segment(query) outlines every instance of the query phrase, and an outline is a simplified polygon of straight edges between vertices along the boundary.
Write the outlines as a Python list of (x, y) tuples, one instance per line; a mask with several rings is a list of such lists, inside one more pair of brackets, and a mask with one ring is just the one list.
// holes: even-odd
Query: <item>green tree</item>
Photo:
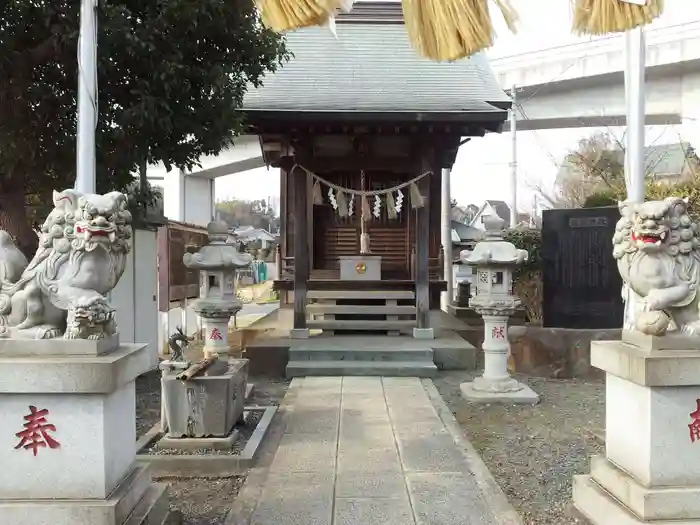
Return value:
[[(252, 0), (111, 0), (100, 3), (98, 18), (98, 102), (97, 157), (98, 191), (126, 188), (133, 179), (132, 172), (145, 163), (165, 162), (166, 167), (193, 168), (201, 156), (218, 154), (244, 129), (240, 110), (247, 87), (260, 85), (265, 74), (274, 70), (288, 57), (282, 38), (262, 27)], [(52, 188), (72, 187), (75, 177), (76, 103), (78, 80), (77, 52), (80, 2), (73, 0), (5, 0), (0, 8), (0, 224), (24, 244), (36, 242), (27, 219), (26, 205), (49, 200)]]

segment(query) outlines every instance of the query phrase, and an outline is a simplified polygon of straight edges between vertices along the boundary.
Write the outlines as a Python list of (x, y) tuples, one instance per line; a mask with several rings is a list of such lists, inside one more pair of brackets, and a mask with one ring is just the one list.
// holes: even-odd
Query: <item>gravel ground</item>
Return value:
[(215, 478), (205, 478), (177, 479), (164, 478), (159, 481), (169, 483), (169, 492), (171, 507), (179, 510), (182, 514), (182, 525), (223, 525), (229, 509), (236, 497), (246, 477)]
[[(244, 476), (227, 478), (196, 478), (182, 479), (166, 478), (159, 480), (169, 484), (171, 506), (181, 512), (183, 516), (182, 525), (223, 525), (227, 513), (245, 479)], [(160, 371), (154, 371), (139, 377), (136, 382), (136, 418), (137, 436), (141, 436), (160, 420)], [(289, 386), (289, 380), (250, 377), (248, 381), (255, 385), (252, 398), (245, 404), (267, 406), (280, 404)]]
[(137, 439), (143, 435), (156, 424), (160, 421), (160, 371), (156, 370), (140, 376), (136, 381), (136, 429)]
[(434, 383), (473, 445), (510, 501), (522, 517), (525, 525), (572, 525), (581, 523), (571, 511), (571, 487), (573, 475), (589, 473), (589, 456), (603, 452), (603, 447), (592, 434), (604, 428), (604, 382), (573, 380), (550, 380), (539, 378), (517, 377), (532, 387), (541, 396), (541, 403), (536, 406), (481, 405), (468, 403), (462, 400), (459, 389), (460, 382), (472, 380), (473, 374), (463, 371), (440, 373)]

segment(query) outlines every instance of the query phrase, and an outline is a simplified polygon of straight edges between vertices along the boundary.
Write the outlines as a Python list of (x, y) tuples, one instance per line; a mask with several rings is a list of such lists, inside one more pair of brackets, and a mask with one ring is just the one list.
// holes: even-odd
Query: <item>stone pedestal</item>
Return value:
[(223, 356), (228, 355), (230, 348), (228, 339), (229, 333), (229, 325), (231, 317), (237, 313), (242, 307), (241, 303), (237, 300), (233, 299), (225, 304), (220, 304), (224, 301), (214, 301), (206, 299), (198, 299), (193, 303), (193, 308), (201, 320), (204, 343), (203, 352), (205, 357), (215, 353)]
[[(634, 334), (623, 334), (623, 341), (591, 342), (591, 365), (606, 371), (606, 454), (592, 458), (590, 475), (575, 477), (573, 491), (574, 505), (595, 525), (631, 525), (657, 522), (700, 525), (700, 340), (687, 338), (684, 346), (679, 336), (664, 342), (664, 337), (652, 337)], [(656, 350), (665, 346), (673, 349)]]
[[(147, 467), (136, 466), (135, 393), (135, 378), (157, 366), (157, 354), (144, 345), (120, 345), (108, 351), (103, 342), (81, 341), (47, 341), (5, 340), (0, 351), (0, 451), (0, 463), (6, 475), (0, 477), (0, 524), (6, 525), (124, 525), (128, 517), (137, 510), (144, 519), (128, 523), (161, 524), (166, 519), (169, 509), (164, 485), (152, 484)], [(43, 354), (37, 354), (34, 348), (41, 348)]]
[(376, 255), (359, 255), (357, 256), (341, 256), (339, 261), (340, 267), (340, 280), (346, 280), (381, 281), (381, 257)]
[(231, 360), (224, 372), (198, 376), (188, 381), (182, 381), (175, 379), (179, 371), (171, 372), (165, 371), (162, 380), (168, 426), (168, 443), (173, 443), (180, 438), (185, 441), (189, 438), (226, 438), (231, 435), (234, 426), (243, 416), (248, 369), (248, 359)]
[(528, 386), (512, 378), (508, 371), (508, 361), (509, 345), (507, 340), (509, 315), (489, 315), (483, 312), (481, 308), (476, 310), (483, 315), (485, 336), (482, 346), (484, 353), (484, 374), (472, 382), (464, 383), (459, 387), (463, 396), (467, 401), (483, 403), (538, 404), (539, 396)]

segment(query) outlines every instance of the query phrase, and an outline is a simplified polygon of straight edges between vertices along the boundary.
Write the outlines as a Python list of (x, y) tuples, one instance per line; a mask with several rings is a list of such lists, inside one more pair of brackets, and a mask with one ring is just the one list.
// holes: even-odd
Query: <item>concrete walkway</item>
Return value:
[[(414, 378), (346, 377), (307, 377), (294, 379), (288, 394), (294, 397), (276, 453), (266, 469), (265, 481), (255, 493), (256, 503), (247, 502), (249, 513), (246, 518), (230, 516), (228, 523), (242, 525), (489, 525), (518, 524), (519, 520), (475, 453), (443, 420), (452, 416), (445, 406), (435, 406), (434, 397), (439, 395), (431, 381)], [(252, 472), (248, 482), (254, 483), (255, 476)]]

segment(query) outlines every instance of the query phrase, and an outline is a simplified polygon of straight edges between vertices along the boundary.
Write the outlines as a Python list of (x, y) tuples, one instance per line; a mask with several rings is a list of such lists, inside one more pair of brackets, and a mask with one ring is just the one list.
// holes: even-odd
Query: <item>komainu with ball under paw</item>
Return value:
[(636, 330), (651, 335), (662, 335), (670, 330), (693, 336), (700, 336), (700, 295), (697, 288), (700, 283), (700, 242), (697, 224), (693, 222), (688, 214), (688, 204), (686, 199), (671, 197), (663, 200), (640, 203), (620, 203), (621, 218), (616, 225), (616, 232), (613, 238), (613, 254), (617, 261), (620, 274), (625, 284), (641, 299), (638, 303), (634, 317)]
[(66, 330), (64, 336), (65, 339), (82, 339), (95, 340), (104, 339), (110, 337), (116, 333), (115, 311), (109, 306), (104, 298), (99, 296), (89, 298), (79, 298), (72, 303), (68, 309), (67, 316)]
[(118, 191), (103, 195), (85, 194), (72, 190), (54, 193), (53, 199), (54, 207), (41, 228), (39, 248), (30, 263), (19, 252), (6, 232), (0, 231), (0, 337), (44, 339), (64, 336), (68, 339), (101, 339), (115, 334), (114, 313), (107, 303), (106, 296), (116, 285), (124, 271), (132, 240), (131, 215), (127, 208), (127, 197)]

